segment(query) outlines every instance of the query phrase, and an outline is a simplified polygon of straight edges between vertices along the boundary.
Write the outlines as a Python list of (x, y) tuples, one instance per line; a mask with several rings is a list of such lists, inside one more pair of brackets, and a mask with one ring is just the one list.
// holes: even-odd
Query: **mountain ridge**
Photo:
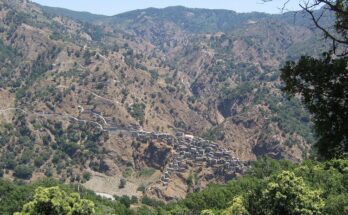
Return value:
[(88, 12), (82, 12), (70, 10), (62, 8), (52, 7), (46, 6), (42, 6), (43, 10), (49, 12), (53, 13), (57, 15), (72, 17), (76, 20), (92, 23), (99, 22), (112, 22), (123, 21), (129, 17), (138, 17), (140, 14), (149, 13), (150, 16), (156, 14), (162, 18), (169, 19), (169, 21), (174, 21), (181, 20), (181, 16), (177, 16), (171, 17), (174, 13), (178, 14), (191, 13), (205, 13), (206, 18), (212, 15), (217, 15), (219, 20), (226, 19), (226, 15), (228, 19), (235, 18), (239, 16), (246, 16), (245, 19), (249, 20), (256, 17), (272, 18), (273, 17), (286, 17), (290, 15), (293, 16), (297, 13), (302, 13), (299, 11), (291, 12), (287, 12), (283, 14), (272, 14), (261, 12), (236, 12), (232, 10), (220, 9), (189, 8), (182, 6), (171, 6), (163, 8), (157, 8), (151, 7), (144, 9), (140, 9), (124, 12), (114, 15), (99, 15)]
[(45, 12), (54, 14), (62, 16), (68, 17), (81, 21), (87, 22), (91, 22), (95, 20), (102, 19), (107, 17), (109, 16), (104, 15), (89, 13), (91, 12), (81, 11), (75, 11), (63, 8), (57, 7), (43, 6), (38, 4)]

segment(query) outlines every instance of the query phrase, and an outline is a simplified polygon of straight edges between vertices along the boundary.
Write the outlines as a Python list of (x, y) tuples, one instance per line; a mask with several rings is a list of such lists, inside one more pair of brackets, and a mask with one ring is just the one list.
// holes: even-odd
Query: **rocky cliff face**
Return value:
[[(6, 170), (5, 177), (32, 180), (47, 176), (52, 176), (68, 183), (81, 183), (100, 192), (108, 191), (112, 194), (142, 195), (141, 190), (150, 195), (164, 196), (168, 200), (181, 197), (212, 182), (224, 182), (242, 173), (246, 164), (260, 156), (268, 155), (278, 159), (284, 158), (297, 161), (307, 157), (312, 139), (310, 117), (297, 100), (288, 100), (281, 92), (278, 67), (287, 59), (294, 59), (307, 50), (321, 51), (314, 42), (318, 34), (309, 29), (305, 17), (298, 23), (290, 22), (289, 15), (239, 14), (229, 11), (216, 11), (180, 8), (154, 9), (132, 12), (113, 17), (105, 17), (63, 12), (74, 18), (64, 17), (59, 9), (49, 9), (24, 1), (0, 0), (0, 56), (1, 62), (0, 99), (0, 167)], [(127, 180), (126, 188), (120, 189), (117, 185), (122, 178)], [(148, 132), (150, 137), (133, 136), (134, 133)], [(179, 132), (188, 135), (189, 141), (175, 135)], [(92, 173), (92, 180), (88, 181), (87, 172)], [(214, 142), (212, 150), (206, 145)]]
[(150, 167), (163, 171), (165, 167), (173, 155), (172, 150), (172, 148), (165, 144), (158, 142), (152, 142), (146, 143), (147, 144), (136, 143), (134, 147), (135, 147), (133, 157), (135, 163), (135, 167), (139, 169)]

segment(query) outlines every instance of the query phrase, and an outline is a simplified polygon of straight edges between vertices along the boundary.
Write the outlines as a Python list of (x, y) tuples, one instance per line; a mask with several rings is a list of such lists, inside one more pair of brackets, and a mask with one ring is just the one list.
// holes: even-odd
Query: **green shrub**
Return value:
[(133, 171), (133, 169), (129, 167), (127, 167), (122, 173), (123, 177), (126, 178), (130, 177), (132, 175)]
[(124, 205), (128, 208), (129, 208), (131, 204), (131, 200), (128, 196), (124, 195), (123, 196), (119, 198), (119, 202)]
[(146, 196), (142, 198), (142, 203), (149, 206), (156, 207), (164, 206), (164, 203), (161, 201), (157, 201), (159, 200), (152, 199)]
[(145, 108), (146, 108), (145, 104), (141, 103), (137, 103), (135, 104), (134, 104), (128, 108), (128, 111), (131, 115), (133, 117), (139, 121), (144, 121), (145, 115)]
[(32, 177), (33, 169), (31, 167), (24, 165), (18, 165), (14, 170), (14, 176), (21, 179), (30, 179)]
[(38, 168), (42, 166), (45, 162), (43, 158), (40, 156), (36, 158), (35, 157), (34, 164), (37, 168)]
[(89, 181), (90, 180), (92, 176), (90, 172), (84, 172), (83, 174), (83, 178), (87, 181)]

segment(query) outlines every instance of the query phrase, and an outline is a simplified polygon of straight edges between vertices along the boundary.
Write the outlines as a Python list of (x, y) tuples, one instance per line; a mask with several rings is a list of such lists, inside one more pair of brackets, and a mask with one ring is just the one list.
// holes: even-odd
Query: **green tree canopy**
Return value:
[(348, 151), (348, 72), (347, 68), (348, 62), (346, 58), (332, 59), (331, 55), (326, 53), (322, 59), (316, 59), (312, 57), (302, 57), (297, 63), (288, 61), (282, 70), (282, 78), (286, 85), (284, 90), (291, 95), (300, 95), (304, 103), (311, 113), (312, 113), (316, 131), (319, 137), (319, 139), (316, 145), (320, 156), (324, 158), (343, 157)]
[(207, 210), (203, 210), (200, 214), (201, 215), (215, 215), (214, 211), (209, 209), (205, 209)]
[(79, 194), (75, 193), (69, 194), (62, 190), (58, 187), (53, 187), (47, 188), (39, 187), (35, 192), (34, 199), (26, 204), (24, 206), (21, 212), (14, 213), (17, 215), (77, 215), (91, 215), (95, 214), (94, 203), (89, 200), (81, 199)]
[[(329, 53), (324, 53), (323, 58), (316, 58), (304, 56), (297, 62), (287, 62), (282, 69), (282, 78), (286, 85), (284, 91), (293, 96), (298, 95), (303, 99), (304, 103), (314, 117), (314, 124), (319, 140), (316, 145), (318, 150), (318, 154), (321, 158), (328, 159), (346, 156), (348, 151), (348, 72), (347, 68), (348, 56), (348, 0), (309, 0), (307, 1), (299, 1), (301, 7), (309, 16), (317, 28), (323, 32), (325, 38), (331, 40), (333, 45)], [(324, 20), (324, 17), (332, 17), (335, 21), (328, 22)], [(284, 9), (289, 1), (284, 1)], [(266, 3), (274, 0), (262, 0)]]
[(230, 207), (225, 210), (220, 214), (225, 215), (248, 215), (250, 214), (247, 210), (245, 206), (244, 200), (245, 201), (243, 197), (239, 196), (238, 196), (233, 199), (233, 200)]
[(324, 206), (324, 203), (320, 196), (320, 191), (311, 189), (306, 185), (302, 177), (298, 177), (292, 172), (288, 171), (284, 171), (272, 178), (263, 191), (261, 196), (262, 208), (258, 208), (263, 212), (260, 214), (275, 215), (316, 215), (321, 214), (321, 211)]

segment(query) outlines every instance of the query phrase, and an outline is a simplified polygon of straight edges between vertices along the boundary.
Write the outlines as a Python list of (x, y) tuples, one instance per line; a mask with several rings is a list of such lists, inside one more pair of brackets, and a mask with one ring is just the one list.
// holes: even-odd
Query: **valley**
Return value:
[(213, 183), (223, 183), (242, 176), (253, 161), (264, 156), (298, 162), (308, 158), (315, 138), (311, 117), (298, 98), (288, 98), (281, 92), (282, 86), (279, 68), (286, 60), (295, 59), (304, 54), (318, 55), (329, 46), (316, 42), (321, 33), (310, 27), (311, 20), (301, 12), (295, 22), (291, 12), (277, 15), (258, 13), (237, 13), (233, 11), (196, 9), (180, 7), (138, 10), (114, 16), (99, 16), (43, 6), (24, 0), (0, 0), (0, 147), (0, 166), (4, 178), (17, 181), (33, 182), (50, 176), (64, 183), (80, 185), (107, 197), (124, 195), (162, 199), (169, 202), (182, 199), (189, 193), (198, 191)]
[[(158, 142), (167, 144), (158, 148), (155, 145), (151, 156), (159, 157), (158, 167), (162, 173), (160, 179), (152, 177), (151, 186), (147, 187), (149, 193), (156, 191), (157, 195), (161, 192), (166, 191), (172, 181), (181, 177), (186, 178), (194, 169), (197, 178), (200, 173), (204, 172), (207, 181), (214, 178), (221, 177), (223, 182), (243, 174), (249, 164), (231, 155), (231, 152), (210, 141), (197, 137), (179, 132), (174, 135), (167, 133), (144, 131), (141, 127), (137, 129), (138, 125), (131, 129), (131, 126), (123, 127), (113, 123), (112, 119), (103, 117), (101, 113), (97, 113), (91, 110), (85, 110), (82, 106), (78, 106), (79, 112), (78, 116), (60, 113), (50, 113), (30, 111), (19, 108), (12, 108), (0, 109), (0, 113), (4, 115), (8, 112), (14, 112), (18, 111), (28, 116), (33, 116), (37, 121), (39, 118), (59, 120), (65, 120), (70, 123), (85, 124), (90, 124), (97, 127), (108, 136), (126, 137), (133, 138), (137, 144), (152, 144)], [(133, 189), (126, 187), (127, 192), (124, 194), (123, 190), (118, 189), (115, 183), (118, 179), (110, 178), (107, 185), (104, 184), (102, 190), (108, 190), (103, 193), (96, 192), (98, 195), (113, 199), (112, 194), (122, 196), (122, 195), (135, 196), (140, 195), (135, 184), (133, 184)], [(118, 102), (97, 95), (90, 90), (82, 89), (81, 90), (92, 94), (98, 99), (108, 102)], [(99, 178), (102, 182), (106, 179), (104, 175), (96, 174), (92, 178)], [(160, 194), (162, 199), (172, 200), (172, 196), (163, 196), (166, 194)], [(97, 190), (94, 183), (90, 190)], [(163, 149), (167, 151), (163, 154), (158, 154)], [(201, 187), (195, 183), (195, 189)], [(58, 86), (58, 88), (66, 88), (66, 86)], [(87, 187), (92, 183), (87, 182)], [(133, 148), (139, 148), (139, 145)], [(99, 183), (98, 179), (95, 183)]]

